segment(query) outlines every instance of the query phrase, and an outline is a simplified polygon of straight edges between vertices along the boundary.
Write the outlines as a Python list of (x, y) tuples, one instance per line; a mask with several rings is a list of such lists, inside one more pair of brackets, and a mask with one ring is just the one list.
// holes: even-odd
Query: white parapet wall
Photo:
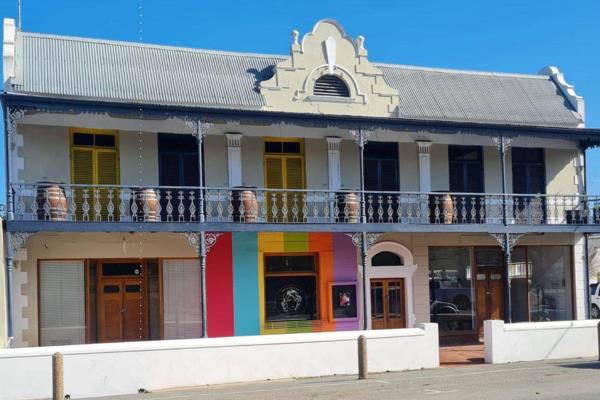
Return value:
[(0, 399), (34, 399), (51, 397), (51, 375), (52, 353), (61, 352), (64, 358), (65, 393), (74, 398), (138, 393), (139, 388), (151, 391), (169, 388), (273, 379), (322, 376), (340, 374), (357, 374), (358, 337), (364, 334), (367, 338), (369, 372), (380, 372), (434, 368), (439, 367), (438, 324), (428, 323), (409, 329), (315, 333), (181, 340), (64, 346), (0, 350)]
[(598, 357), (598, 320), (586, 320), (506, 324), (502, 321), (494, 320), (484, 321), (485, 362), (495, 364), (529, 361), (590, 357)]

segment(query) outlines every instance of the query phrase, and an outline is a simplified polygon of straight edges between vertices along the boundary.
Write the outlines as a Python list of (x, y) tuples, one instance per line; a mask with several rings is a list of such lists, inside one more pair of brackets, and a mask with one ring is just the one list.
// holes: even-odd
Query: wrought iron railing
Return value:
[[(40, 183), (40, 184), (11, 184), (14, 196), (13, 212), (15, 220), (46, 221), (117, 222), (194, 222), (199, 220), (200, 210), (204, 209), (205, 220), (209, 222), (271, 223), (358, 223), (362, 221), (362, 197), (360, 191), (292, 190), (254, 188), (178, 187), (152, 186), (76, 185), (66, 184)], [(576, 224), (600, 224), (600, 196), (578, 195), (546, 195), (474, 193), (364, 192), (364, 218), (367, 223), (414, 224), (502, 224), (505, 215), (508, 224), (553, 225)]]

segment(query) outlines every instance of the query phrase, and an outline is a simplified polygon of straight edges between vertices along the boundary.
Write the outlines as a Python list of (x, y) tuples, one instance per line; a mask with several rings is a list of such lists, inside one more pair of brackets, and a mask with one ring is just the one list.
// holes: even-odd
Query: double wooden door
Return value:
[(405, 311), (406, 305), (405, 301), (404, 278), (393, 278), (391, 279), (370, 279), (371, 305), (371, 325), (372, 329), (387, 329), (402, 328), (406, 327), (406, 318)]
[[(106, 268), (107, 264), (102, 265), (99, 272), (97, 319), (98, 342), (114, 342), (148, 340), (148, 323), (146, 277), (144, 273), (143, 264), (139, 264), (139, 275), (125, 275), (111, 274), (106, 272), (118, 272), (119, 264), (111, 263), (110, 268)], [(123, 269), (132, 268), (132, 263), (122, 263)]]
[(476, 280), (476, 304), (479, 336), (483, 336), (483, 321), (492, 319), (499, 320), (504, 320), (504, 276), (502, 267), (482, 267), (477, 269)]

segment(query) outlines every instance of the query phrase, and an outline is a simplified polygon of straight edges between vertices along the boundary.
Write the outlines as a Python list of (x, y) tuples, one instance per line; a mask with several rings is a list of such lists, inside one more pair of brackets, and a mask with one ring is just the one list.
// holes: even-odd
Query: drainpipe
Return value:
[(366, 225), (366, 212), (364, 186), (364, 140), (362, 128), (358, 128), (358, 140), (360, 155), (360, 190), (361, 194), (360, 198), (361, 208), (361, 223), (364, 227), (361, 231), (361, 245), (360, 252), (363, 281), (363, 330), (368, 330), (367, 311), (367, 298), (368, 292), (367, 287), (366, 264), (367, 242), (367, 236), (364, 228)]
[(510, 264), (511, 258), (510, 237), (508, 231), (507, 204), (506, 171), (506, 144), (505, 137), (501, 135), (499, 148), (501, 160), (502, 186), (502, 192), (503, 196), (502, 201), (502, 218), (505, 231), (504, 236), (504, 272), (505, 276), (504, 295), (504, 305), (505, 315), (504, 319), (505, 323), (511, 323), (512, 319), (512, 309), (510, 283)]

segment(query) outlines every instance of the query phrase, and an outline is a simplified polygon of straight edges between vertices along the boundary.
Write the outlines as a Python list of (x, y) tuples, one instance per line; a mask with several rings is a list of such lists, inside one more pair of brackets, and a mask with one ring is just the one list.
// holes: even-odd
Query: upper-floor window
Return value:
[(364, 152), (364, 181), (365, 189), (371, 191), (399, 191), (399, 166), (398, 147), (396, 143), (376, 142), (370, 142), (365, 145)]
[(448, 146), (449, 168), (449, 189), (451, 192), (474, 193), (482, 193), (484, 190), (482, 150), (481, 146), (473, 146), (452, 145)]
[(315, 95), (321, 96), (344, 97), (350, 97), (350, 92), (345, 82), (340, 78), (334, 75), (323, 75), (315, 81), (313, 93)]
[(540, 148), (523, 148), (515, 147), (511, 149), (512, 163), (512, 171), (513, 193), (522, 194), (545, 194), (545, 174), (544, 149)]

